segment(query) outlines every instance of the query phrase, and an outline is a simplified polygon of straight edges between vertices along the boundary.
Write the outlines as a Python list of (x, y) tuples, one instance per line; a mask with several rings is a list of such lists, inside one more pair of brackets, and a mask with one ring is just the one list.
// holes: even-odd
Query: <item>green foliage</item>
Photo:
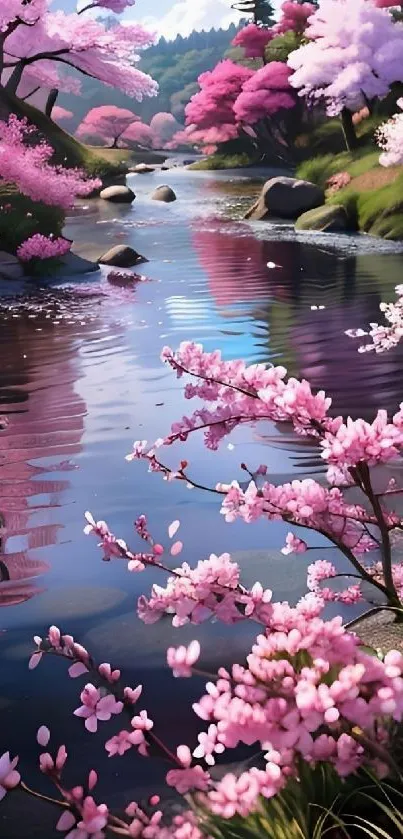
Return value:
[(299, 164), (297, 171), (297, 176), (303, 179), (308, 180), (324, 188), (328, 179), (333, 175), (343, 171), (348, 171), (352, 178), (356, 177), (374, 168), (378, 163), (379, 153), (367, 148), (363, 148), (352, 152), (344, 151), (338, 154), (327, 154), (314, 157)]
[(189, 169), (202, 171), (240, 168), (252, 165), (257, 161), (245, 152), (241, 153), (235, 154), (214, 154), (192, 164), (188, 167)]
[(268, 45), (265, 50), (265, 59), (267, 63), (274, 61), (286, 62), (290, 53), (299, 48), (303, 38), (292, 31), (290, 31), (273, 39)]
[(269, 800), (261, 799), (261, 808), (246, 818), (237, 817), (227, 820), (207, 813), (195, 807), (200, 820), (199, 825), (204, 833), (214, 839), (261, 839), (265, 836), (276, 839), (336, 839), (395, 839), (403, 834), (402, 794), (398, 786), (386, 782), (380, 783), (368, 773), (351, 776), (344, 782), (329, 765), (319, 764), (314, 770), (304, 763), (301, 768), (299, 781), (292, 779), (282, 793)]
[(5, 186), (0, 192), (0, 240), (2, 249), (15, 254), (19, 245), (28, 238), (36, 233), (40, 233), (47, 236), (52, 234), (57, 237), (61, 235), (64, 222), (64, 213), (57, 208), (34, 202)]
[(191, 98), (199, 89), (197, 82), (191, 82), (182, 89), (170, 96), (170, 110), (171, 112), (179, 122), (184, 123), (185, 119), (185, 108)]

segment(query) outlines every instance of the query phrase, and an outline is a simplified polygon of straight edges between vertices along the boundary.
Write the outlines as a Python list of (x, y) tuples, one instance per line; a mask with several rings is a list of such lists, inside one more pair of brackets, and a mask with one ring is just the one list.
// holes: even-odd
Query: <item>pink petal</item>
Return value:
[(39, 664), (41, 660), (43, 654), (44, 653), (40, 652), (38, 653), (34, 653), (30, 658), (28, 666), (30, 670), (32, 670), (36, 668)]
[(171, 550), (170, 552), (172, 556), (176, 556), (181, 552), (183, 548), (183, 544), (181, 541), (177, 541), (172, 545)]
[(45, 748), (48, 744), (50, 739), (50, 730), (45, 726), (43, 725), (38, 729), (37, 734), (37, 743), (41, 746)]
[(94, 788), (98, 780), (98, 776), (95, 770), (91, 770), (89, 774), (88, 783), (88, 787), (90, 791)]
[(174, 537), (180, 526), (180, 522), (179, 520), (175, 520), (169, 525), (168, 529), (168, 533), (170, 540)]
[(76, 821), (74, 816), (69, 810), (65, 810), (60, 817), (55, 828), (59, 831), (66, 831), (75, 825)]
[(97, 729), (97, 717), (93, 714), (85, 720), (85, 726), (87, 730), (91, 733), (96, 733)]
[(69, 667), (68, 672), (70, 677), (72, 678), (76, 678), (88, 672), (88, 668), (81, 662), (77, 662), (75, 663)]

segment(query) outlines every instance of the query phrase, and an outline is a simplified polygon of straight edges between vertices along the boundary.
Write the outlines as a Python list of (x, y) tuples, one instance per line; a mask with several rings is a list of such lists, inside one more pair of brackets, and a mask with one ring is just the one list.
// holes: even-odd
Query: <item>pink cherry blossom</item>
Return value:
[(100, 690), (90, 683), (88, 683), (80, 694), (82, 705), (74, 711), (75, 715), (84, 719), (86, 729), (92, 733), (97, 732), (97, 724), (98, 720), (102, 721), (109, 720), (113, 714), (120, 714), (124, 706), (122, 702), (117, 702), (112, 694), (108, 694), (101, 696)]
[(286, 542), (285, 546), (280, 551), (285, 555), (293, 553), (302, 553), (306, 552), (307, 548), (306, 542), (297, 537), (294, 533), (289, 532), (286, 538)]
[(200, 656), (200, 645), (198, 641), (194, 640), (187, 647), (183, 646), (179, 646), (178, 648), (170, 647), (167, 651), (167, 659), (168, 665), (173, 671), (173, 675), (176, 677), (190, 677), (192, 674), (192, 668)]
[(10, 759), (10, 752), (5, 752), (0, 758), (0, 801), (3, 799), (8, 791), (16, 787), (20, 782), (20, 775), (16, 769), (19, 758), (17, 757)]

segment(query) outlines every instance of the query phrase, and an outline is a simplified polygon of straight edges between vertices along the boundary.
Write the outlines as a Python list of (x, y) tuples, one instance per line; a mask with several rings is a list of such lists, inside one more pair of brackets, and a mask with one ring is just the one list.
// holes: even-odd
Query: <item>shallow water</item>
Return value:
[[(77, 683), (67, 680), (62, 662), (45, 662), (33, 673), (26, 671), (31, 636), (54, 622), (92, 648), (94, 654), (125, 668), (128, 684), (146, 680), (145, 703), (173, 744), (184, 741), (195, 725), (185, 702), (191, 690), (196, 697), (201, 686), (173, 680), (163, 667), (166, 647), (197, 636), (205, 640), (204, 664), (211, 665), (235, 655), (248, 642), (249, 630), (232, 631), (220, 626), (175, 631), (166, 623), (145, 628), (135, 617), (135, 598), (158, 578), (149, 573), (131, 576), (120, 563), (103, 564), (95, 542), (82, 534), (84, 509), (106, 519), (114, 531), (133, 545), (132, 521), (141, 512), (147, 513), (155, 537), (165, 543), (167, 524), (179, 517), (185, 558), (192, 562), (212, 552), (231, 551), (241, 561), (247, 582), (260, 577), (281, 598), (296, 599), (304, 589), (305, 570), (312, 557), (282, 559), (280, 551), (287, 529), (280, 524), (225, 525), (214, 497), (147, 475), (144, 465), (123, 460), (135, 439), (160, 437), (176, 418), (192, 408), (182, 399), (180, 383), (159, 361), (160, 348), (191, 338), (211, 349), (219, 346), (226, 358), (279, 362), (333, 394), (335, 410), (370, 417), (380, 404), (393, 410), (401, 400), (402, 349), (380, 356), (357, 354), (357, 346), (343, 331), (377, 320), (379, 301), (392, 298), (403, 264), (401, 249), (363, 237), (295, 237), (290, 225), (248, 224), (239, 220), (259, 185), (259, 176), (172, 171), (128, 178), (138, 197), (133, 207), (118, 207), (95, 201), (68, 222), (67, 234), (76, 241), (75, 251), (94, 258), (116, 243), (127, 242), (151, 260), (137, 269), (144, 279), (131, 288), (109, 284), (104, 271), (80, 278), (78, 282), (44, 280), (27, 296), (0, 300), (0, 412), (9, 422), (0, 435), (0, 513), (3, 523), (0, 594), (0, 648), (3, 663), (0, 679), (1, 748), (27, 755), (28, 775), (35, 761), (34, 736), (38, 725), (50, 719), (57, 744), (67, 731), (83, 763), (90, 764), (95, 742), (67, 712), (77, 707)], [(315, 451), (269, 425), (265, 428), (237, 430), (230, 449), (224, 443), (219, 456), (206, 452), (200, 439), (193, 438), (185, 447), (192, 475), (205, 484), (240, 476), (239, 463), (244, 460), (252, 467), (265, 461), (276, 479), (318, 472), (321, 464)], [(162, 779), (156, 764), (131, 758), (106, 762), (105, 785), (118, 789), (124, 765), (134, 766), (134, 786), (142, 792)], [(166, 181), (177, 191), (178, 201), (170, 206), (148, 200), (155, 185)], [(11, 827), (5, 810), (6, 837), (53, 836), (52, 828)], [(177, 463), (180, 449), (168, 452), (167, 462)]]

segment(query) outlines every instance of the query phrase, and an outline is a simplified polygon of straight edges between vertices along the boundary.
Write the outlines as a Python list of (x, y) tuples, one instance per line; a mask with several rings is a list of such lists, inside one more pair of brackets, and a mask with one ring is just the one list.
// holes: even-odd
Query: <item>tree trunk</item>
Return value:
[(357, 139), (351, 113), (347, 108), (343, 108), (341, 113), (341, 117), (343, 132), (346, 144), (347, 150), (352, 151), (357, 147)]
[(58, 97), (59, 91), (56, 87), (50, 90), (46, 103), (45, 108), (45, 114), (51, 119), (52, 110), (56, 103)]
[(113, 149), (118, 148), (118, 142), (120, 135), (119, 136), (114, 138), (112, 145), (109, 147)]
[(19, 62), (21, 63), (17, 64), (11, 74), (5, 87), (8, 93), (16, 95), (24, 70), (24, 66), (23, 62)]

